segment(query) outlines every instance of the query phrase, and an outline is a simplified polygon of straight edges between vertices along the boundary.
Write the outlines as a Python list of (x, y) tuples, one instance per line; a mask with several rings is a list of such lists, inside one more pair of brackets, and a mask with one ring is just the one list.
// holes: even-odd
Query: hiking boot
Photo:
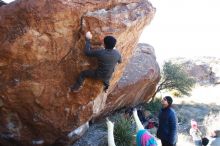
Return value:
[(82, 85), (81, 85), (77, 83), (75, 83), (75, 84), (70, 86), (69, 88), (69, 92), (78, 92), (82, 89)]

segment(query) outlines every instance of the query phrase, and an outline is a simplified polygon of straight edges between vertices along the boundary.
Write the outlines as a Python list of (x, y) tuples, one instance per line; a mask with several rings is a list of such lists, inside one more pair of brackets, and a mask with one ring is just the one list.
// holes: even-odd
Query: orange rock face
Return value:
[[(121, 77), (128, 62), (132, 56), (132, 53), (137, 44), (140, 35), (143, 29), (153, 18), (155, 10), (149, 2), (145, 0), (119, 0), (115, 1), (97, 0), (29, 0), (20, 0), (0, 7), (0, 118), (0, 141), (5, 143), (11, 140), (22, 143), (23, 145), (46, 144), (51, 144), (63, 136), (81, 135), (83, 130), (73, 131), (82, 126), (87, 127), (86, 123), (94, 117), (99, 115), (101, 111), (107, 109), (106, 104), (110, 105), (113, 109), (121, 108), (121, 104), (110, 104), (113, 99), (115, 103), (114, 90)], [(96, 60), (84, 56), (85, 34), (89, 30), (93, 35), (92, 44), (93, 48), (102, 47), (102, 43), (101, 39), (106, 35), (114, 35), (117, 39), (117, 49), (122, 53), (123, 63), (118, 66), (111, 80), (110, 91), (106, 94), (102, 92), (102, 82), (89, 79), (86, 79), (83, 89), (78, 93), (68, 93), (68, 87), (74, 82), (81, 71), (87, 69), (96, 67)], [(145, 97), (130, 97), (127, 105), (140, 102), (149, 98), (151, 93), (147, 92)], [(149, 88), (154, 89), (156, 85), (148, 84)], [(118, 99), (123, 100), (123, 96)], [(139, 90), (135, 90), (131, 92), (136, 92)]]

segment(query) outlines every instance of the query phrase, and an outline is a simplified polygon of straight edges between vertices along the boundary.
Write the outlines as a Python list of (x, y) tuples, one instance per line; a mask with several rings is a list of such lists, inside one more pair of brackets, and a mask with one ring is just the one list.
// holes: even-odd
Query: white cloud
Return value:
[(16, 1), (14, 0), (3, 0), (4, 2), (9, 3), (13, 1)]
[(150, 25), (146, 27), (139, 42), (145, 42), (151, 44), (155, 49), (158, 61), (172, 57), (181, 57), (204, 56), (211, 56), (220, 57), (219, 48), (220, 50), (220, 45), (219, 41), (220, 35), (220, 21), (219, 17), (220, 13), (220, 9), (218, 8), (220, 4), (220, 0), (168, 0), (164, 1), (158, 0), (151, 0), (153, 5), (156, 7), (157, 11), (155, 16)]

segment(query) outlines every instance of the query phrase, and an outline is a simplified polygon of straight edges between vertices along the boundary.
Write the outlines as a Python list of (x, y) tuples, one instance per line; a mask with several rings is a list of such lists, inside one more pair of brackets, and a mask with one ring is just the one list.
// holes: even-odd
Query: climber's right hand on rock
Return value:
[(92, 35), (90, 31), (89, 30), (86, 34), (86, 38), (90, 40), (91, 38), (92, 40)]

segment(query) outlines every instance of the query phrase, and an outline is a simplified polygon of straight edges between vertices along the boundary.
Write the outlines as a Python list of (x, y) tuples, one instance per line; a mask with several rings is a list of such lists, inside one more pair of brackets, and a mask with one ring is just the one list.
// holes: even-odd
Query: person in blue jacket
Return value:
[(104, 49), (101, 49), (91, 50), (90, 40), (92, 39), (92, 34), (89, 32), (87, 32), (86, 35), (86, 39), (85, 52), (86, 56), (90, 57), (94, 57), (97, 58), (98, 62), (98, 67), (94, 70), (90, 69), (82, 71), (79, 76), (75, 84), (71, 85), (70, 88), (70, 92), (78, 92), (82, 87), (85, 78), (90, 78), (102, 80), (104, 86), (104, 90), (106, 93), (109, 86), (109, 81), (111, 78), (117, 64), (122, 62), (121, 59), (121, 55), (115, 48), (114, 50), (117, 40), (112, 36), (105, 36), (104, 39)]
[(161, 140), (162, 146), (176, 146), (177, 140), (177, 118), (176, 114), (174, 110), (171, 106), (172, 106), (173, 99), (169, 96), (165, 96), (161, 101), (162, 107), (159, 114), (159, 126), (157, 132), (157, 137)]

